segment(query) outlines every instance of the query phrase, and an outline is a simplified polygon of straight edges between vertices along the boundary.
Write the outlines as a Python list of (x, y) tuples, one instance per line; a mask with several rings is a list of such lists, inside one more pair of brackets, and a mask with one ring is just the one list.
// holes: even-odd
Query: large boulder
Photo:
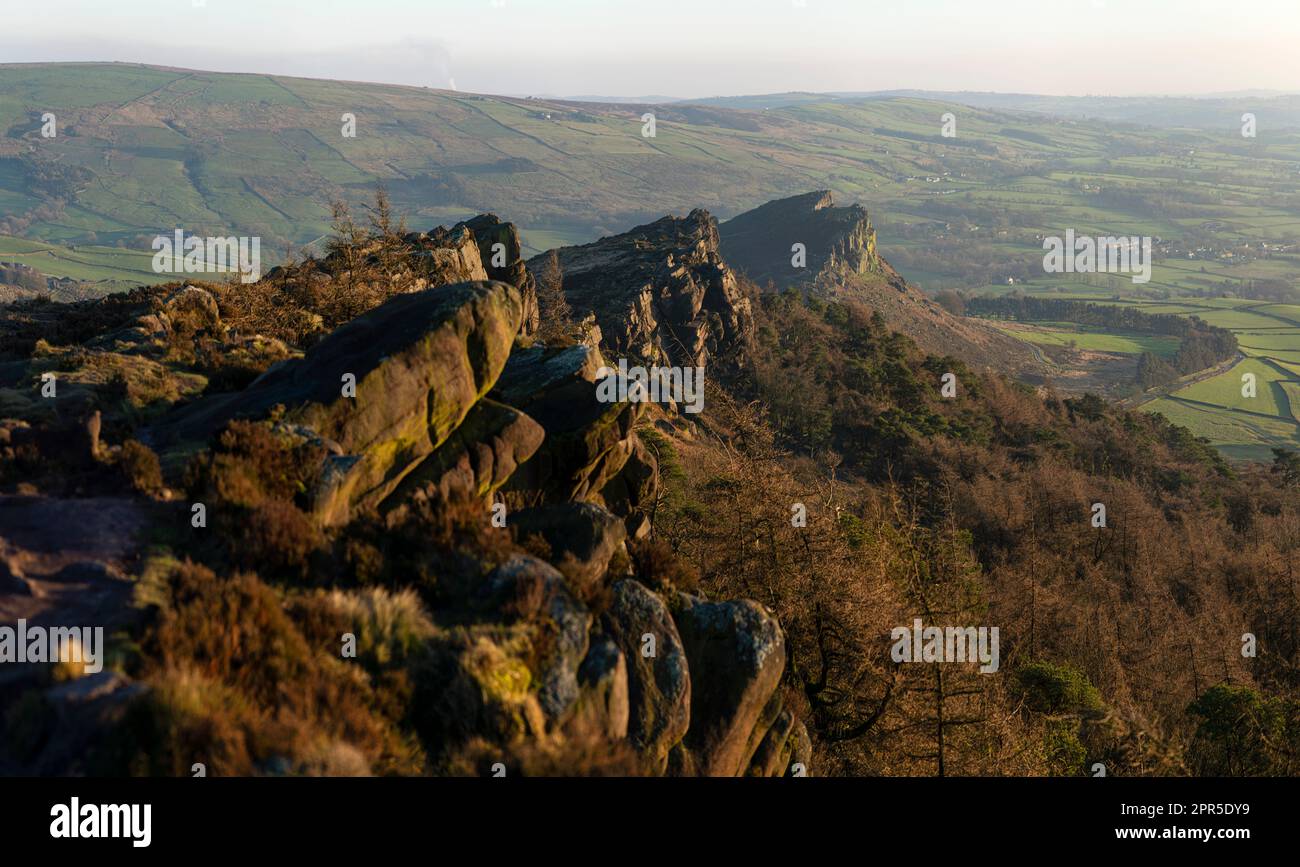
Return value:
[(662, 773), (666, 766), (669, 751), (682, 740), (690, 725), (692, 685), (684, 649), (668, 607), (659, 596), (634, 580), (622, 580), (613, 586), (611, 603), (602, 620), (604, 631), (616, 644), (627, 661), (629, 680), (629, 741), (645, 758), (650, 768)]
[(521, 464), (528, 460), (541, 444), (545, 434), (539, 425), (521, 411), (484, 398), (475, 405), (452, 435), (425, 458), (405, 477), (383, 504), (384, 508), (400, 505), (407, 497), (446, 498), (455, 490), (479, 497), (487, 496), (504, 484)]
[(745, 771), (759, 743), (753, 736), (780, 681), (785, 662), (785, 639), (776, 618), (756, 602), (745, 600), (710, 602), (680, 592), (675, 599), (675, 620), (690, 667), (692, 679), (691, 725), (683, 744), (692, 753), (698, 773), (710, 776), (737, 776)]
[(588, 503), (563, 503), (521, 510), (510, 516), (510, 524), (520, 540), (532, 535), (542, 536), (550, 548), (550, 560), (580, 588), (591, 588), (603, 578), (613, 556), (623, 545), (626, 534), (623, 523), (615, 516), (599, 506)]
[(525, 412), (546, 430), (545, 440), (531, 460), (524, 464), (506, 488), (519, 492), (526, 505), (530, 494), (535, 502), (587, 500), (619, 473), (634, 450), (634, 427), (645, 405), (637, 402), (607, 402), (599, 399), (595, 376), (603, 364), (598, 351), (584, 344), (557, 349), (536, 346), (513, 353), (491, 396)]
[(550, 646), (541, 663), (541, 671), (537, 698), (549, 722), (559, 723), (565, 720), (579, 696), (578, 669), (588, 652), (592, 616), (583, 604), (570, 593), (561, 574), (547, 563), (529, 555), (515, 555), (494, 570), (487, 578), (481, 592), (491, 599), (517, 599), (527, 594), (520, 592), (520, 584), (540, 587), (541, 608), (528, 619), (533, 626), (543, 624)]
[[(148, 437), (159, 446), (206, 440), (233, 418), (265, 418), (277, 404), (284, 407), (283, 421), (314, 431), (354, 459), (330, 496), (318, 504), (318, 517), (326, 524), (343, 522), (356, 507), (377, 504), (456, 430), (479, 399), (491, 388), (504, 367), (523, 317), (519, 290), (504, 283), (479, 281), (395, 296), (379, 307), (335, 330), (311, 349), (304, 358), (275, 365), (242, 392), (203, 400), (176, 412), (152, 429)], [(349, 377), (355, 378), (355, 398), (343, 388)]]
[(591, 390), (594, 399), (594, 386), (601, 370), (605, 365), (599, 350), (584, 344), (559, 348), (537, 346), (515, 351), (494, 388), (494, 396), (518, 408), (526, 408), (532, 404), (544, 404), (559, 395), (586, 395), (588, 390), (584, 384), (593, 386)]

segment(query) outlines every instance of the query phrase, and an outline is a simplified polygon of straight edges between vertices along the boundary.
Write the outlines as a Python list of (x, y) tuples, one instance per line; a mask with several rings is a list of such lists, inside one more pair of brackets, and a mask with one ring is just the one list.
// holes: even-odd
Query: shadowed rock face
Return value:
[(515, 512), (510, 523), (515, 533), (522, 538), (535, 534), (544, 538), (550, 548), (551, 558), (568, 578), (580, 587), (591, 587), (605, 575), (612, 557), (623, 544), (626, 534), (623, 523), (615, 516), (599, 506), (589, 503), (563, 503)]
[[(668, 217), (586, 245), (556, 250), (562, 273), (562, 289), (577, 318), (594, 313), (610, 359), (626, 356), (650, 364), (697, 366), (730, 359), (743, 351), (744, 337), (753, 329), (751, 307), (739, 289), (734, 275), (722, 259), (716, 222), (705, 210), (697, 209), (684, 218)], [(540, 266), (540, 257), (529, 261), (533, 270)]]
[[(722, 252), (730, 265), (745, 273), (762, 287), (771, 280), (779, 290), (791, 285), (807, 285), (833, 270), (862, 274), (878, 271), (882, 263), (876, 251), (876, 236), (866, 210), (858, 204), (835, 208), (830, 191), (822, 190), (770, 202), (722, 223), (719, 228)], [(802, 244), (806, 253), (804, 267), (796, 267), (792, 261), (794, 244)]]
[(755, 753), (747, 775), (768, 777), (780, 774), (788, 765), (795, 745), (791, 739), (795, 722), (793, 714), (787, 709), (782, 709), (762, 739)]
[(624, 519), (628, 534), (633, 538), (642, 538), (650, 532), (651, 526), (650, 514), (653, 510), (661, 485), (657, 460), (641, 439), (636, 438), (632, 451), (621, 470), (601, 488), (600, 497), (611, 512)]
[(523, 410), (543, 427), (546, 435), (538, 451), (509, 482), (507, 489), (521, 494), (521, 501), (530, 505), (542, 500), (584, 500), (596, 494), (623, 469), (638, 442), (633, 429), (646, 404), (634, 402), (603, 402), (598, 399), (595, 375), (600, 365), (600, 353), (584, 344), (558, 349), (536, 346), (513, 353), (493, 391), (494, 398)]
[(628, 675), (625, 657), (614, 642), (607, 638), (600, 638), (593, 643), (578, 672), (580, 691), (577, 713), (585, 716), (589, 727), (593, 727), (614, 741), (626, 738), (629, 720)]

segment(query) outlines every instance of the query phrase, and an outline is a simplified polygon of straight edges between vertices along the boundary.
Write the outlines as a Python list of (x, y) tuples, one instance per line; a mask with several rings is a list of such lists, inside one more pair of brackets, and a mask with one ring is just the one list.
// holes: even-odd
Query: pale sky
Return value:
[(152, 0), (0, 0), (0, 62), (115, 60), (231, 72), (258, 72), (442, 87), (487, 93), (691, 97), (791, 91), (860, 91), (906, 88), (1084, 95), (1197, 94), (1256, 89), (1300, 91), (1300, 0), (753, 0)]

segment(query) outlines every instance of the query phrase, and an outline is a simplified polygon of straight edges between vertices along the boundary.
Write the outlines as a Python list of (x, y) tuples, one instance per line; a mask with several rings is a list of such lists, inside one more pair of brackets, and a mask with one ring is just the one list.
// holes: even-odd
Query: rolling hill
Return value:
[[(0, 65), (0, 259), (33, 267), (50, 276), (93, 282), (91, 293), (162, 280), (148, 269), (149, 242), (157, 233), (182, 228), (195, 235), (258, 236), (268, 265), (323, 238), (331, 230), (331, 201), (344, 201), (359, 215), (380, 183), (413, 229), (455, 223), (481, 212), (509, 213), (519, 228), (524, 255), (582, 244), (706, 204), (722, 222), (765, 202), (812, 190), (828, 190), (842, 205), (862, 205), (879, 233), (879, 251), (908, 282), (927, 290), (1054, 292), (1135, 303), (1182, 305), (1190, 316), (1206, 305), (1236, 306), (1243, 290), (1265, 280), (1294, 293), (1300, 261), (1300, 132), (1290, 127), (1294, 97), (1226, 96), (1210, 100), (1082, 100), (970, 94), (810, 94), (645, 104), (493, 96), (401, 86), (113, 64)], [(1064, 282), (1042, 274), (1042, 238), (1068, 229), (1082, 233), (1149, 235), (1158, 242), (1153, 279), (1140, 292), (1103, 274)], [(1240, 330), (1245, 351), (1285, 365), (1300, 363), (1300, 338), (1288, 320), (1217, 308), (1212, 323)], [(1260, 457), (1272, 444), (1295, 439), (1289, 407), (1261, 440), (1255, 418), (1235, 418), (1223, 405), (1212, 423), (1195, 426), (1239, 456)], [(1082, 342), (1120, 351), (1107, 356), (1122, 359), (1147, 346), (1126, 335), (1088, 335)], [(1016, 334), (1037, 348), (1080, 341), (1078, 334)], [(1261, 112), (1257, 137), (1245, 137), (1232, 120), (1246, 110)], [(42, 136), (45, 113), (54, 114), (57, 136)], [(942, 134), (946, 113), (953, 114), (954, 136)], [(1159, 406), (1184, 416), (1194, 405)]]
[[(1022, 259), (1034, 232), (1063, 224), (1175, 236), (1212, 218), (1225, 224), (1217, 234), (1233, 239), (1295, 238), (1300, 134), (1263, 124), (1256, 140), (1224, 132), (1143, 128), (1047, 117), (910, 97), (808, 100), (764, 111), (685, 103), (652, 106), (497, 97), (421, 88), (245, 74), (221, 74), (123, 64), (0, 65), (0, 233), (59, 242), (139, 245), (157, 231), (182, 225), (194, 233), (261, 234), (268, 250), (310, 243), (329, 230), (331, 197), (362, 203), (381, 180), (401, 212), (420, 222), (453, 222), (487, 209), (509, 212), (522, 227), (528, 251), (589, 240), (706, 203), (722, 219), (776, 198), (822, 187), (869, 208), (882, 232), (885, 253), (963, 234), (990, 248), (979, 256), (1003, 265)], [(913, 277), (937, 285), (963, 274), (953, 263), (926, 261)], [(941, 116), (950, 110), (958, 118), (955, 138), (941, 137)], [(56, 115), (58, 136), (41, 138), (43, 113)], [(642, 136), (642, 115), (655, 113), (655, 137)], [(344, 136), (344, 114), (355, 116), (355, 137)]]

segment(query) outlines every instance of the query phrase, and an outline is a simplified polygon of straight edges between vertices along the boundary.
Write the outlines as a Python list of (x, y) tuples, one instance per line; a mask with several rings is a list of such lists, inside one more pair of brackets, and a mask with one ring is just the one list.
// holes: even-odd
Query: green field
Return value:
[(157, 274), (152, 270), (152, 252), (96, 246), (77, 245), (73, 247), (4, 236), (0, 236), (0, 261), (15, 262), (30, 266), (51, 277), (63, 277), (86, 281), (101, 281), (129, 286), (165, 282), (173, 277)]
[[(1288, 381), (1285, 374), (1263, 360), (1255, 358), (1246, 358), (1224, 374), (1185, 387), (1174, 393), (1175, 399), (1226, 408), (1235, 412), (1282, 418), (1291, 418), (1291, 409), (1287, 396), (1281, 384)], [(1254, 374), (1256, 387), (1253, 396), (1243, 395), (1245, 376)]]
[(1268, 461), (1272, 459), (1271, 447), (1285, 447), (1296, 448), (1300, 443), (1296, 435), (1297, 425), (1282, 419), (1236, 413), (1219, 408), (1181, 402), (1171, 398), (1162, 398), (1143, 405), (1145, 410), (1163, 414), (1172, 422), (1187, 427), (1197, 435), (1208, 438), (1222, 452), (1230, 458), (1255, 461)]
[(1083, 350), (1128, 354), (1151, 352), (1160, 356), (1171, 356), (1177, 352), (1179, 342), (1177, 338), (1154, 335), (1107, 332), (1096, 328), (1070, 323), (1043, 323), (1035, 322), (1032, 330), (1014, 328), (1002, 323), (992, 323), (1003, 331), (1036, 344), (1050, 346), (1066, 346)]
[[(1296, 306), (1227, 298), (1169, 301), (1138, 298), (1119, 299), (1081, 292), (1060, 293), (1031, 285), (1020, 287), (1029, 292), (1055, 298), (1075, 298), (1101, 304), (1136, 305), (1145, 312), (1196, 316), (1208, 323), (1234, 331), (1244, 359), (1222, 374), (1186, 385), (1141, 404), (1143, 409), (1160, 413), (1210, 440), (1229, 457), (1269, 462), (1274, 447), (1300, 448), (1300, 322), (1286, 324), (1297, 312)], [(1071, 334), (1059, 323), (1034, 323), (1034, 331), (1018, 330), (995, 323), (1010, 333), (1040, 345), (1051, 342), (1061, 346)], [(1102, 335), (1115, 338), (1111, 343), (1103, 340), (1091, 347), (1116, 352), (1141, 351), (1123, 348), (1131, 339), (1123, 335)], [(1248, 372), (1255, 375), (1255, 397), (1244, 397), (1242, 376)], [(1062, 340), (1039, 336), (1038, 327)], [(991, 287), (985, 291), (1000, 292), (1005, 288)], [(1090, 348), (1079, 341), (1078, 348)]]

